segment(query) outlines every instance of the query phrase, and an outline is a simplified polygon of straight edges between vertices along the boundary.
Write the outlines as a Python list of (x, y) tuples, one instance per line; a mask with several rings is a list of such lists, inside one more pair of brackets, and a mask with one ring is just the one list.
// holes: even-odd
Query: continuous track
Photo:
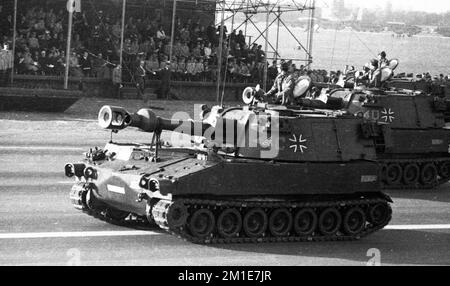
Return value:
[(449, 181), (450, 177), (450, 158), (442, 157), (443, 158), (401, 159), (387, 159), (381, 160), (382, 168), (382, 181), (384, 189), (432, 189)]

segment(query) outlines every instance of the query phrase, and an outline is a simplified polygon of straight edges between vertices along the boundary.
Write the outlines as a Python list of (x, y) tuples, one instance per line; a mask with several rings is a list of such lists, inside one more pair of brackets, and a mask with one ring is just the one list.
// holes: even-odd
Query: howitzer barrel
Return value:
[(203, 122), (190, 120), (168, 119), (156, 116), (156, 115), (151, 109), (140, 109), (137, 113), (131, 114), (128, 111), (121, 107), (111, 106), (105, 106), (99, 111), (98, 120), (99, 124), (103, 129), (118, 130), (124, 129), (130, 126), (138, 128), (146, 132), (160, 132), (164, 130), (173, 131), (193, 136), (203, 136), (207, 130), (209, 130), (213, 126)]

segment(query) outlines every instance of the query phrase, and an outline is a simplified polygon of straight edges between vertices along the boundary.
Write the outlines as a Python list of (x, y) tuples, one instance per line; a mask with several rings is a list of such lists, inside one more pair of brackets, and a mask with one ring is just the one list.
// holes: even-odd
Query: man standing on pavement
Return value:
[(120, 98), (120, 92), (122, 85), (122, 69), (120, 64), (113, 69), (112, 78), (114, 89), (115, 94), (117, 98)]
[(140, 62), (135, 72), (135, 77), (137, 92), (138, 97), (142, 98), (146, 104), (148, 100), (148, 99), (143, 97), (145, 97), (145, 83), (146, 71), (144, 67), (146, 61), (140, 60)]
[(169, 99), (170, 88), (171, 74), (170, 65), (170, 61), (167, 61), (165, 67), (160, 70), (160, 77), (161, 81), (160, 82), (160, 86), (158, 92), (158, 98), (161, 99)]

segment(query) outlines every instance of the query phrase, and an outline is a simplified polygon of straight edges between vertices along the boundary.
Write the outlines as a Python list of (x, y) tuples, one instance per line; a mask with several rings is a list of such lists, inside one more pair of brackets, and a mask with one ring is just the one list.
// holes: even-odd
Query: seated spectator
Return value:
[(164, 53), (163, 51), (164, 55), (168, 56), (169, 54), (170, 56), (170, 52), (171, 46), (169, 42), (168, 44), (164, 45)]
[(132, 40), (129, 52), (132, 55), (137, 55), (139, 52), (139, 47), (138, 40), (137, 38), (133, 38), (133, 40)]
[(165, 69), (168, 63), (168, 58), (167, 56), (163, 54), (160, 61), (159, 68), (160, 70)]
[(246, 63), (242, 61), (240, 67), (240, 72), (241, 78), (244, 82), (248, 82), (251, 76), (249, 67)]
[(210, 59), (212, 54), (212, 51), (211, 44), (209, 41), (206, 46), (204, 48), (204, 55), (206, 59)]
[(39, 69), (38, 67), (38, 63), (34, 61), (32, 57), (30, 52), (26, 51), (23, 55), (23, 59), (21, 64), (23, 65), (23, 70), (24, 68), (25, 73), (29, 73), (34, 74), (36, 75)]
[(117, 20), (115, 24), (112, 27), (111, 32), (113, 36), (119, 39), (121, 38), (122, 26), (121, 21), (119, 20)]
[(200, 59), (202, 57), (201, 52), (201, 48), (200, 43), (196, 43), (198, 44), (193, 48), (192, 52), (192, 56), (196, 59)]
[(172, 53), (174, 54), (172, 55), (178, 58), (182, 56), (182, 46), (180, 41), (178, 40), (176, 40), (174, 45)]
[(39, 58), (37, 62), (40, 69), (40, 73), (44, 74), (42, 75), (47, 75), (52, 74), (48, 57), (45, 50), (42, 50)]
[(160, 25), (158, 30), (156, 34), (156, 36), (159, 42), (160, 41), (165, 41), (166, 39), (167, 38), (162, 25)]
[(142, 53), (149, 54), (153, 53), (154, 47), (155, 49), (154, 43), (151, 42), (150, 39), (146, 39), (140, 44), (139, 49), (139, 53)]
[(33, 31), (34, 29), (37, 33), (42, 34), (45, 30), (46, 28), (45, 23), (43, 19), (40, 19), (33, 27)]
[(195, 61), (193, 57), (190, 57), (187, 62), (186, 65), (187, 80), (188, 79), (190, 81), (194, 80), (195, 76)]
[(50, 31), (46, 30), (44, 34), (43, 34), (38, 37), (40, 48), (41, 49), (47, 50), (49, 47), (50, 46), (52, 37), (51, 38)]
[(76, 49), (74, 50), (78, 51), (83, 48), (83, 42), (82, 44), (80, 36), (79, 34), (75, 34), (74, 38), (71, 44), (71, 48)]
[(180, 37), (182, 42), (186, 44), (189, 42), (190, 42), (190, 32), (186, 25), (185, 25), (181, 31), (180, 32)]
[(204, 67), (203, 62), (201, 58), (198, 58), (195, 63), (194, 70), (195, 79), (198, 80), (203, 80), (204, 76)]
[(189, 48), (186, 43), (183, 43), (182, 47), (181, 48), (181, 53), (182, 57), (186, 58), (186, 59), (190, 57), (190, 52)]
[(60, 71), (58, 69), (58, 64), (57, 62), (60, 55), (59, 51), (54, 47), (52, 47), (48, 56), (48, 64), (49, 70), (48, 72), (52, 75), (58, 75)]
[(57, 21), (53, 27), (52, 32), (55, 33), (59, 34), (63, 32), (63, 28), (62, 21)]
[(66, 63), (66, 55), (64, 51), (61, 51), (59, 57), (57, 57), (56, 73), (61, 74), (65, 71)]
[(39, 42), (36, 36), (36, 33), (34, 32), (33, 31), (28, 39), (28, 45), (31, 51), (33, 51), (38, 50), (40, 46), (39, 47)]
[(185, 80), (187, 79), (186, 72), (187, 74), (186, 65), (186, 59), (182, 57), (178, 59), (177, 72), (176, 72), (178, 80)]

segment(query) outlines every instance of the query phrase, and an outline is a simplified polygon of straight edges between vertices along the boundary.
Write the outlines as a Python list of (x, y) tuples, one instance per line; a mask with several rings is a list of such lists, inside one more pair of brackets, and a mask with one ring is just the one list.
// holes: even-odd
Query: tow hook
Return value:
[(142, 192), (138, 194), (136, 202), (140, 203), (141, 202), (144, 200), (148, 200), (150, 199), (147, 193), (143, 192)]

